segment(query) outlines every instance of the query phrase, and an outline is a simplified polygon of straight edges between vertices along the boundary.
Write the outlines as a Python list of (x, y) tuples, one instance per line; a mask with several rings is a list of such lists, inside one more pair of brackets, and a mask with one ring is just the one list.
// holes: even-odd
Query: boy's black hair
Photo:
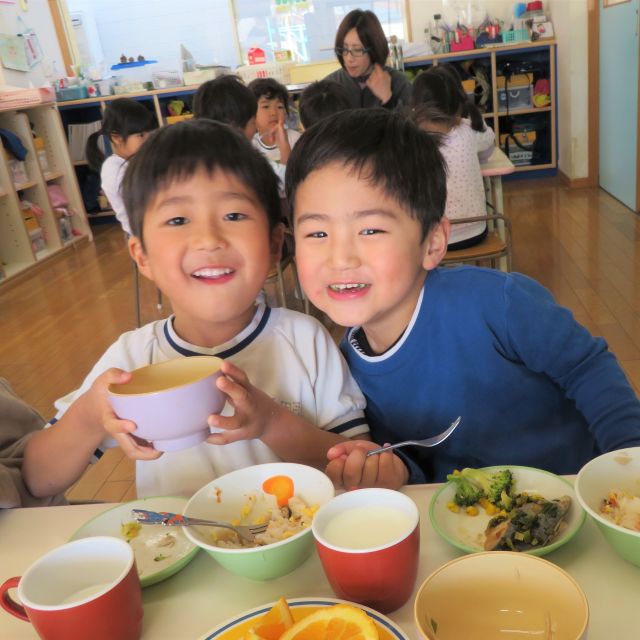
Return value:
[(299, 102), (298, 108), (301, 122), (304, 128), (307, 129), (317, 122), (327, 117), (351, 107), (349, 95), (345, 87), (335, 81), (327, 80), (322, 80), (313, 83), (306, 87), (302, 93)]
[(237, 75), (224, 75), (201, 84), (193, 100), (193, 112), (195, 118), (207, 118), (228, 124), (234, 127), (243, 129), (250, 120), (256, 116), (257, 106), (257, 101), (254, 95)]
[(386, 195), (396, 201), (420, 222), (423, 240), (432, 228), (443, 216), (446, 198), (446, 164), (438, 148), (437, 138), (420, 130), (407, 116), (381, 108), (368, 108), (343, 111), (318, 123), (305, 132), (294, 147), (287, 163), (286, 176), (286, 193), (290, 208), (294, 214), (296, 190), (310, 174), (332, 163), (340, 163), (346, 173), (351, 172), (383, 189)]
[(153, 131), (157, 126), (156, 118), (153, 112), (147, 108), (140, 102), (127, 98), (119, 98), (107, 103), (104, 113), (100, 130), (91, 134), (86, 141), (85, 154), (90, 168), (99, 173), (105, 158), (104, 154), (98, 145), (98, 139), (102, 134), (108, 138), (115, 134), (121, 136), (124, 142), (132, 135)]
[[(335, 48), (339, 50), (344, 46), (344, 41), (348, 32), (355, 28), (363, 47), (367, 50), (372, 64), (378, 64), (384, 66), (389, 55), (389, 48), (387, 40), (378, 18), (371, 10), (354, 9), (345, 16), (336, 31)], [(343, 55), (336, 54), (339, 63), (344, 68)]]
[(453, 65), (443, 64), (432, 67), (418, 75), (414, 80), (410, 103), (415, 121), (419, 123), (426, 121), (443, 121), (450, 125), (454, 124), (457, 118), (470, 118), (472, 127), (475, 131), (484, 131), (485, 123), (478, 109), (469, 99), (465, 92), (459, 75)]
[(143, 221), (146, 211), (160, 191), (169, 186), (172, 182), (190, 178), (201, 169), (212, 175), (215, 171), (224, 171), (234, 175), (252, 191), (256, 199), (266, 212), (270, 229), (274, 229), (281, 220), (281, 212), (277, 178), (267, 159), (237, 130), (228, 125), (207, 119), (194, 119), (161, 128), (152, 135), (130, 161), (124, 176), (122, 188), (124, 205), (128, 214), (133, 234), (142, 240)]
[(282, 103), (287, 114), (289, 114), (289, 94), (287, 88), (273, 78), (256, 78), (248, 84), (249, 91), (250, 89), (257, 101), (263, 97), (270, 100), (273, 99), (279, 99)]

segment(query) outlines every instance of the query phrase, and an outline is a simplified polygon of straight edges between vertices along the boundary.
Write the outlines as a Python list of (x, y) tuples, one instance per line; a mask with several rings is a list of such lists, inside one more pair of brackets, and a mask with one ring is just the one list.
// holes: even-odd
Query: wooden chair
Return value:
[(501, 263), (503, 257), (506, 265), (505, 271), (511, 271), (512, 238), (511, 231), (511, 221), (503, 215), (492, 214), (483, 216), (455, 219), (450, 221), (452, 226), (454, 225), (472, 222), (486, 221), (488, 226), (487, 236), (478, 244), (468, 248), (447, 251), (442, 264), (469, 263), (480, 265), (487, 262), (493, 268), (502, 268)]
[(279, 302), (281, 306), (288, 308), (285, 284), (284, 279), (284, 271), (287, 267), (291, 268), (294, 284), (295, 294), (298, 299), (302, 300), (305, 314), (309, 314), (310, 310), (309, 303), (300, 285), (295, 260), (295, 254), (293, 234), (289, 229), (285, 229), (283, 252), (284, 255), (267, 277), (266, 283), (276, 282), (277, 286)]

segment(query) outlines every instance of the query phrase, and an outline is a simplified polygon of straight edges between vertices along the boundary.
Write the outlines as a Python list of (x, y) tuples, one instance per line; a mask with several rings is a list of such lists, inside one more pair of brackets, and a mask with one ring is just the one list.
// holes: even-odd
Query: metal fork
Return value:
[(213, 526), (230, 529), (236, 532), (240, 538), (252, 543), (255, 543), (255, 535), (265, 532), (269, 523), (253, 525), (233, 525), (227, 522), (202, 519), (169, 512), (158, 512), (139, 509), (133, 509), (131, 513), (133, 518), (138, 522), (142, 524), (151, 524), (167, 526)]
[(458, 426), (462, 419), (460, 415), (445, 431), (435, 436), (421, 440), (410, 440), (397, 443), (378, 448), (367, 452), (366, 456), (368, 457), (372, 455), (405, 446), (410, 445), (426, 447), (432, 447), (441, 443), (449, 437)]

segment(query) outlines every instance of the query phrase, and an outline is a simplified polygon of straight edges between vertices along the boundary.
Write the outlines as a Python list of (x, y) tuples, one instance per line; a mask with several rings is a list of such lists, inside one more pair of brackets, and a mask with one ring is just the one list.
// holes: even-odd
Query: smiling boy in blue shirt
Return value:
[[(383, 110), (353, 110), (335, 115), (308, 130), (294, 148), (287, 169), (287, 194), (293, 214), (299, 277), (310, 301), (337, 323), (349, 328), (340, 346), (367, 401), (366, 414), (374, 442), (357, 441), (337, 445), (330, 450), (328, 471), (336, 483), (346, 486), (400, 486), (407, 482), (443, 481), (454, 468), (503, 464), (536, 466), (557, 473), (575, 473), (585, 462), (602, 452), (640, 444), (640, 403), (603, 339), (594, 337), (538, 283), (524, 275), (474, 267), (439, 268), (447, 249), (449, 222), (443, 215), (446, 195), (444, 163), (434, 140), (401, 115)], [(460, 428), (435, 449), (406, 448), (401, 455), (387, 453), (366, 458), (366, 451), (380, 444), (429, 437), (441, 431), (460, 414), (463, 418)]]

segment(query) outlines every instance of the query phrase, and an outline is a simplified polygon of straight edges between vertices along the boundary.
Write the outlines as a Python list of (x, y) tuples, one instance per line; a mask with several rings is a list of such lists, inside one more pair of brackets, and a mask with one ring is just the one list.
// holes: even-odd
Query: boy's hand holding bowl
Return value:
[[(225, 405), (226, 396), (218, 387), (215, 380), (222, 375), (222, 359), (211, 356), (193, 356), (168, 361), (139, 368), (130, 373), (130, 381), (122, 384), (109, 384), (108, 397), (115, 415), (105, 419), (105, 428), (117, 438), (119, 443), (128, 455), (137, 458), (157, 457), (157, 451), (175, 451), (191, 447), (206, 441), (211, 434), (207, 421), (210, 415), (219, 413)], [(136, 429), (130, 429), (123, 447), (122, 437), (118, 437), (117, 433), (123, 434), (122, 420), (133, 422)], [(138, 438), (149, 442), (156, 451), (152, 456), (146, 455), (150, 448), (137, 445)]]

